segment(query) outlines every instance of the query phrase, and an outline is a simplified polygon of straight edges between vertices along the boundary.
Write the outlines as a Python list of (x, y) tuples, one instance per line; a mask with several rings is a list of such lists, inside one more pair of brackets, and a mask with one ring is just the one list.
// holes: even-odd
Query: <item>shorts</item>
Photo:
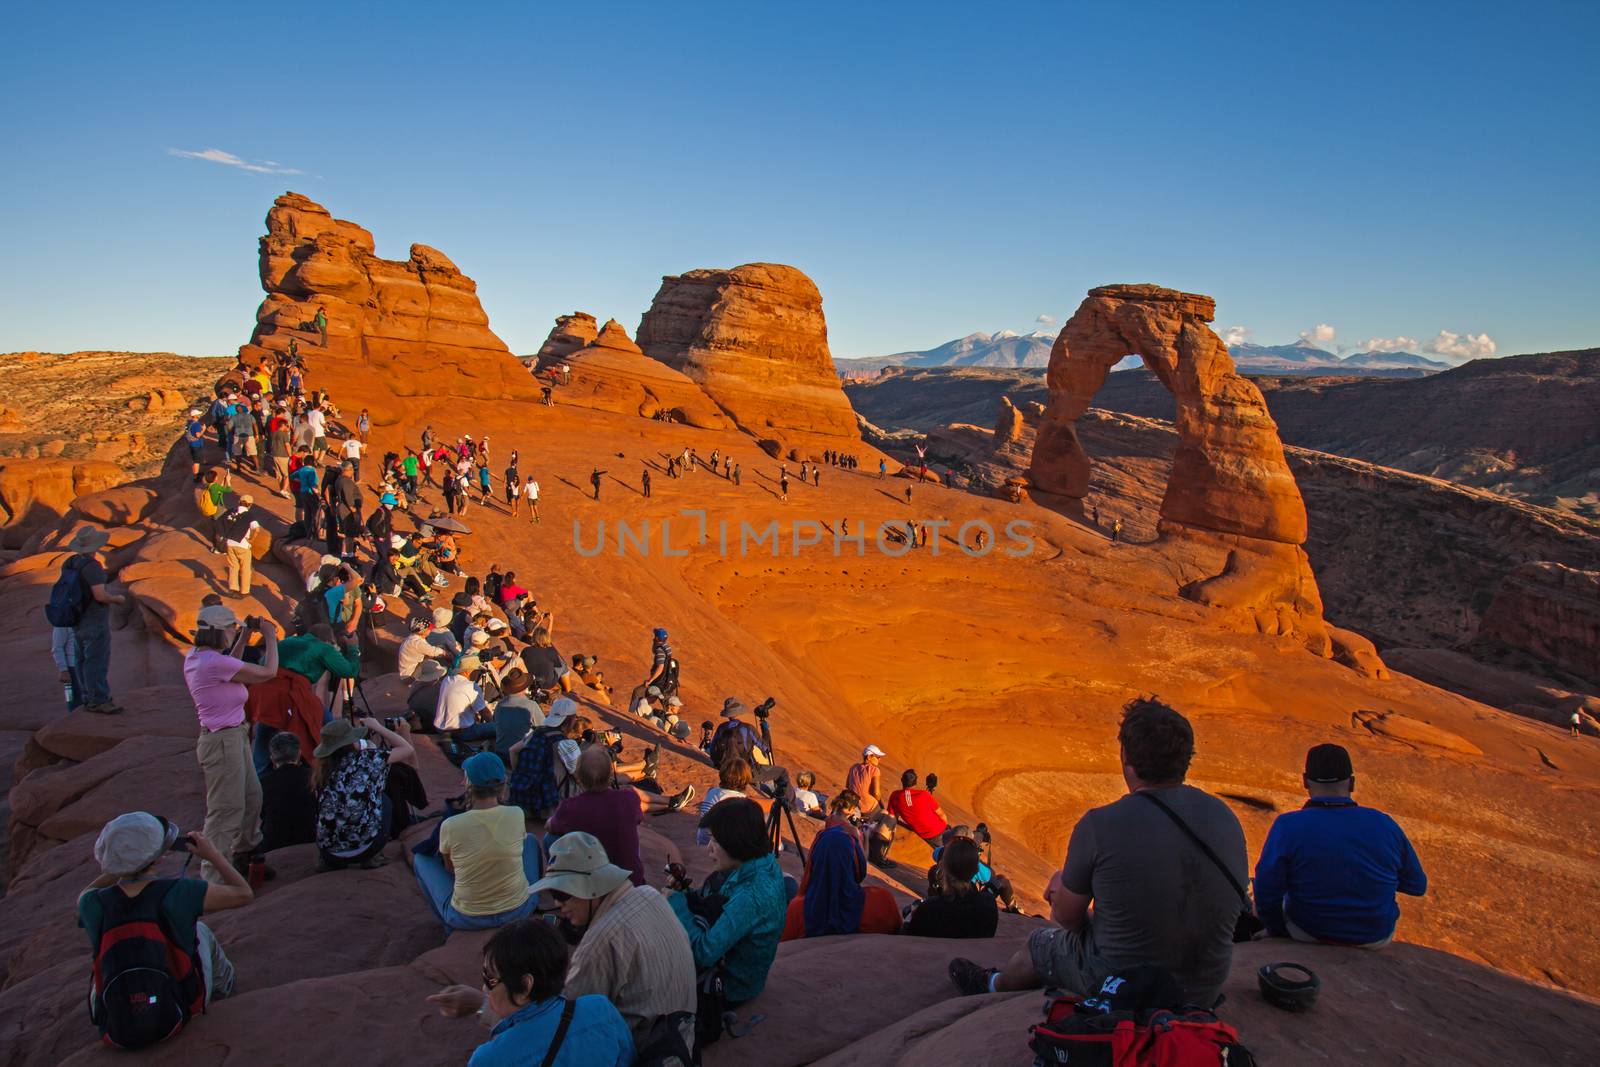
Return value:
[(327, 448), (327, 440), (326, 436), (318, 436), (314, 438), (312, 446), (314, 451), (325, 451)]
[(508, 503), (515, 502), (518, 498), (518, 493), (516, 489), (511, 487), (508, 487), (505, 492), (505, 498)]
[(188, 442), (188, 447), (191, 459), (194, 463), (198, 463), (202, 457), (203, 446), (203, 442)]
[(253, 457), (257, 455), (257, 448), (256, 439), (253, 435), (244, 438), (244, 454), (248, 456)]
[(287, 478), (289, 471), (289, 458), (286, 456), (272, 456), (272, 461), (275, 474), (281, 478)]
[(1030, 934), (1027, 944), (1029, 956), (1034, 970), (1045, 986), (1084, 996), (1097, 992), (1102, 981), (1114, 968), (1095, 952), (1092, 922), (1086, 921), (1081, 933), (1058, 927), (1036, 929)]

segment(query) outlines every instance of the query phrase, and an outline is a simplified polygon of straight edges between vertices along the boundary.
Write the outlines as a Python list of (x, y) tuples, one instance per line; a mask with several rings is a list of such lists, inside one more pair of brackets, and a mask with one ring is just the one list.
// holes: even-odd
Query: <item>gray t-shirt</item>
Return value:
[[(1116, 967), (1152, 962), (1173, 972), (1192, 1002), (1210, 1007), (1227, 978), (1231, 962), (1233, 929), (1243, 904), (1220, 870), (1172, 820), (1147, 798), (1131, 795), (1085, 813), (1073, 830), (1063, 871), (1063, 885), (1068, 891), (1094, 898), (1092, 925), (1095, 952)], [(1248, 877), (1245, 837), (1238, 819), (1224, 803), (1198, 789), (1186, 785), (1155, 791), (1226, 864), (1242, 886)]]

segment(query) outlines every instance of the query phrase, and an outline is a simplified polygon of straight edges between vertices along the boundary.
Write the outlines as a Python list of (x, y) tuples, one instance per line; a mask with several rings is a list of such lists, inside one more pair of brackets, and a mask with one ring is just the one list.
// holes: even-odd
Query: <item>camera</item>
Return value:
[(667, 864), (664, 869), (668, 888), (684, 891), (692, 887), (692, 880), (688, 875), (683, 863), (673, 862)]
[(973, 828), (973, 840), (981, 847), (986, 846), (991, 843), (991, 835), (986, 823), (980, 822)]
[(754, 707), (753, 714), (759, 719), (766, 719), (770, 714), (776, 703), (775, 699), (769, 696), (766, 700)]
[(393, 716), (382, 719), (384, 727), (392, 731), (397, 730), (402, 723), (406, 721), (406, 716)]
[(169, 847), (168, 852), (188, 853), (192, 851), (192, 844), (186, 835), (180, 830), (177, 837)]

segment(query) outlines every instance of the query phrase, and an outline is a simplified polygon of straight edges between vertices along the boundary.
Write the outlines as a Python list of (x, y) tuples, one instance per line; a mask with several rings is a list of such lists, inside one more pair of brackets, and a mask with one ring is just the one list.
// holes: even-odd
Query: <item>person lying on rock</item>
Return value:
[(320, 743), (313, 754), (319, 762), (315, 778), (318, 801), (318, 871), (332, 871), (355, 865), (369, 870), (385, 864), (382, 849), (389, 839), (393, 816), (386, 789), (390, 765), (413, 758), (411, 743), (370, 716), (357, 725), (346, 719), (334, 719), (323, 727)]
[(930, 889), (937, 885), (937, 891), (913, 906), (907, 917), (903, 932), (911, 936), (965, 939), (992, 938), (996, 933), (999, 910), (995, 894), (974, 884), (981, 860), (978, 844), (969, 837), (955, 838), (942, 851), (937, 879), (930, 879)]
[[(1247, 904), (1241, 895), (1249, 873), (1244, 835), (1237, 818), (1222, 801), (1183, 783), (1194, 752), (1194, 731), (1186, 718), (1158, 700), (1139, 698), (1125, 706), (1118, 735), (1123, 774), (1130, 794), (1111, 804), (1088, 810), (1073, 828), (1063, 869), (1052, 877), (1044, 893), (1057, 927), (1035, 930), (1025, 947), (1001, 968), (987, 968), (963, 957), (951, 961), (949, 975), (959, 991), (968, 995), (1048, 986), (1087, 996), (1117, 969), (1149, 963), (1172, 972), (1184, 989), (1184, 1003), (1212, 1007), (1230, 970), (1235, 923)], [(1215, 863), (1198, 845), (1197, 837), (1217, 859)]]
[(619, 865), (627, 867), (634, 885), (645, 885), (644, 867), (639, 848), (638, 828), (645, 813), (661, 813), (679, 810), (696, 796), (692, 784), (672, 797), (655, 795), (628, 785), (616, 786), (614, 757), (609, 748), (597, 744), (584, 747), (577, 761), (575, 777), (581, 792), (562, 801), (548, 821), (546, 830), (554, 838), (577, 830), (594, 836)]
[(901, 915), (894, 897), (885, 887), (861, 885), (868, 872), (867, 857), (858, 834), (839, 824), (826, 827), (814, 840), (797, 895), (788, 905), (782, 940), (860, 933), (896, 933), (901, 927)]
[(477, 1047), (468, 1061), (469, 1067), (631, 1067), (636, 1058), (635, 1043), (622, 1016), (606, 997), (594, 994), (568, 995), (568, 946), (552, 925), (537, 920), (521, 919), (500, 927), (484, 946), (481, 990), (456, 984), (428, 997), (447, 1018), (476, 1014), (484, 1024), (492, 1027), (490, 1040)]
[(537, 901), (528, 886), (539, 878), (542, 862), (538, 838), (527, 834), (521, 809), (500, 804), (506, 790), (507, 772), (504, 762), (491, 751), (470, 756), (462, 766), (469, 808), (440, 822), (436, 852), (419, 849), (412, 856), (414, 874), (436, 916), (449, 930), (479, 930), (501, 925), (532, 914)]
[[(128, 1048), (160, 1040), (170, 1032), (171, 1023), (153, 1032), (130, 1012), (107, 1012), (105, 984), (120, 975), (115, 948), (101, 961), (103, 935), (113, 931), (125, 936), (138, 930), (132, 923), (157, 921), (169, 946), (191, 964), (186, 979), (170, 972), (185, 1002), (180, 1009), (185, 1019), (193, 1008), (202, 1008), (233, 993), (235, 977), (233, 966), (211, 930), (200, 919), (202, 914), (240, 907), (250, 902), (254, 895), (249, 883), (202, 832), (181, 833), (177, 826), (145, 811), (123, 814), (106, 823), (95, 843), (94, 856), (103, 871), (77, 898), (77, 923), (87, 934), (97, 961), (91, 996), (91, 1014), (102, 1021), (102, 1034)], [(157, 878), (156, 866), (172, 851), (190, 852), (222, 875), (217, 883), (182, 876)], [(149, 934), (133, 938), (132, 944), (154, 945)]]
[(1310, 943), (1323, 943), (1377, 949), (1390, 944), (1400, 914), (1394, 894), (1425, 895), (1427, 877), (1406, 834), (1390, 816), (1374, 808), (1359, 806), (1353, 798), (1355, 778), (1349, 752), (1338, 744), (1320, 744), (1307, 751), (1302, 782), (1310, 798), (1301, 810), (1277, 815), (1267, 837), (1255, 870), (1256, 909), (1268, 935)]

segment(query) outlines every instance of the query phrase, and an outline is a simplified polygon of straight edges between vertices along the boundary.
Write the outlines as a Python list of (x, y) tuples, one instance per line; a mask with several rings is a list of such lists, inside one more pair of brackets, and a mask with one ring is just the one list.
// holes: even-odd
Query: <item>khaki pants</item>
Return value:
[(228, 578), (229, 591), (247, 594), (251, 591), (253, 559), (250, 547), (241, 547), (230, 542), (226, 546), (226, 551)]
[[(206, 817), (203, 831), (225, 858), (254, 850), (262, 843), (259, 828), (262, 802), (260, 783), (251, 759), (246, 725), (199, 734), (195, 751), (205, 780)], [(220, 885), (226, 881), (215, 868), (206, 862), (202, 867), (203, 878)]]

